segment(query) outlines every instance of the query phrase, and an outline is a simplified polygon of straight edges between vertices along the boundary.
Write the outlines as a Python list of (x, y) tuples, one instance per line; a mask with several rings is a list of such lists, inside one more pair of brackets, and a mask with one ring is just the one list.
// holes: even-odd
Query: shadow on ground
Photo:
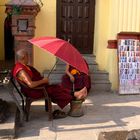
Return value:
[[(26, 137), (30, 137), (39, 136), (43, 133), (53, 132), (54, 137), (62, 132), (77, 132), (77, 134), (82, 132), (84, 135), (84, 133), (89, 131), (91, 132), (96, 131), (100, 132), (100, 131), (121, 130), (129, 130), (134, 128), (135, 129), (139, 127), (140, 107), (139, 109), (140, 104), (139, 99), (140, 101), (140, 95), (129, 95), (121, 96), (117, 94), (111, 93), (107, 93), (104, 92), (100, 93), (96, 93), (90, 94), (83, 105), (83, 110), (84, 108), (85, 115), (81, 117), (71, 117), (69, 116), (63, 119), (54, 120), (52, 121), (48, 121), (48, 116), (44, 109), (43, 101), (39, 106), (40, 102), (38, 105), (33, 105), (31, 109), (30, 119), (29, 122), (25, 122), (23, 127), (19, 128), (18, 131), (18, 136), (19, 138)], [(64, 109), (67, 113), (69, 109), (69, 106), (68, 106)], [(53, 105), (54, 109), (55, 109), (59, 108), (55, 105), (54, 106)]]

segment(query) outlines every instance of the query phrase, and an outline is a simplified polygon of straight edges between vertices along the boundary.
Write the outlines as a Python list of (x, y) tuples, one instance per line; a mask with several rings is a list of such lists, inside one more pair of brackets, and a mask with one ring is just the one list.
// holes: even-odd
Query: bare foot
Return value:
[(85, 87), (79, 91), (75, 92), (74, 95), (78, 100), (86, 98), (87, 94), (87, 88)]

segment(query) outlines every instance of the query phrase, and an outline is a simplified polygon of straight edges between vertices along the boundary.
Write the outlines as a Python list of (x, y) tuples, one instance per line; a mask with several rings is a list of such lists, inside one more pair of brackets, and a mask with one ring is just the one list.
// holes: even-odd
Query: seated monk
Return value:
[(65, 88), (60, 85), (49, 85), (49, 80), (46, 76), (46, 78), (42, 77), (40, 73), (34, 68), (28, 65), (28, 55), (27, 51), (26, 51), (22, 49), (22, 50), (17, 51), (16, 55), (17, 61), (17, 62), (14, 67), (12, 73), (13, 71), (13, 75), (17, 80), (18, 81), (24, 82), (29, 88), (27, 89), (21, 85), (21, 90), (22, 92), (27, 94), (28, 97), (35, 98), (37, 99), (38, 98), (44, 97), (44, 95), (42, 91), (39, 92), (32, 88), (34, 88), (40, 86), (45, 86), (47, 93), (48, 91), (48, 96), (51, 98), (52, 102), (56, 103), (62, 110), (67, 104), (68, 104), (75, 98), (79, 100), (82, 99), (84, 99), (87, 95), (87, 91), (86, 87), (85, 87), (79, 91), (72, 93), (71, 92), (71, 91)]
[(89, 92), (89, 91), (91, 87), (91, 83), (90, 76), (85, 74), (85, 73), (79, 71), (75, 68), (72, 66), (68, 64), (66, 66), (66, 71), (65, 69), (66, 74), (64, 76), (63, 74), (62, 81), (62, 86), (63, 86), (68, 89), (73, 90), (73, 87), (75, 91), (78, 91), (85, 87), (86, 87), (88, 92)]

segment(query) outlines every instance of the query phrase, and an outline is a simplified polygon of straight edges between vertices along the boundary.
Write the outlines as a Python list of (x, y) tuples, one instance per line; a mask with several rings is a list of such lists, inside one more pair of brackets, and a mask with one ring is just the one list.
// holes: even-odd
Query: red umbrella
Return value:
[(78, 50), (68, 42), (64, 40), (58, 38), (52, 37), (38, 37), (40, 38), (35, 38), (28, 40), (28, 41), (37, 46), (40, 48), (44, 49), (44, 50), (49, 52), (61, 59), (63, 61), (74, 67), (78, 70), (88, 75), (88, 67), (84, 59)]

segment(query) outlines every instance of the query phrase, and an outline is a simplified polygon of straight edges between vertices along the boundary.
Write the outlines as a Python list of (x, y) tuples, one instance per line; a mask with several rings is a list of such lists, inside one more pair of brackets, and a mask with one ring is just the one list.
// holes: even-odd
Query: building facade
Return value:
[[(112, 88), (113, 90), (118, 89), (118, 68), (117, 53), (117, 49), (111, 49), (107, 47), (108, 45), (108, 40), (116, 40), (117, 36), (118, 33), (123, 31), (124, 32), (140, 32), (140, 0), (95, 0), (95, 6), (94, 29), (93, 48), (93, 53), (96, 57), (96, 62), (98, 63), (100, 71), (101, 70), (105, 70), (110, 73), (109, 74), (109, 78), (112, 84)], [(57, 26), (56, 21), (57, 23), (57, 0), (42, 0), (43, 5), (41, 9), (36, 18), (35, 24), (36, 26), (35, 35), (36, 37), (43, 36), (56, 36)], [(34, 66), (38, 68), (41, 72), (45, 69), (51, 69), (56, 60), (54, 56), (53, 56), (48, 53), (44, 52), (38, 48), (34, 46), (33, 50), (34, 62), (33, 61)], [(3, 60), (4, 58), (4, 21), (6, 17), (5, 10), (5, 6), (4, 6), (8, 1), (4, 0), (6, 1), (0, 1), (0, 39), (1, 37), (0, 46), (0, 59)]]

